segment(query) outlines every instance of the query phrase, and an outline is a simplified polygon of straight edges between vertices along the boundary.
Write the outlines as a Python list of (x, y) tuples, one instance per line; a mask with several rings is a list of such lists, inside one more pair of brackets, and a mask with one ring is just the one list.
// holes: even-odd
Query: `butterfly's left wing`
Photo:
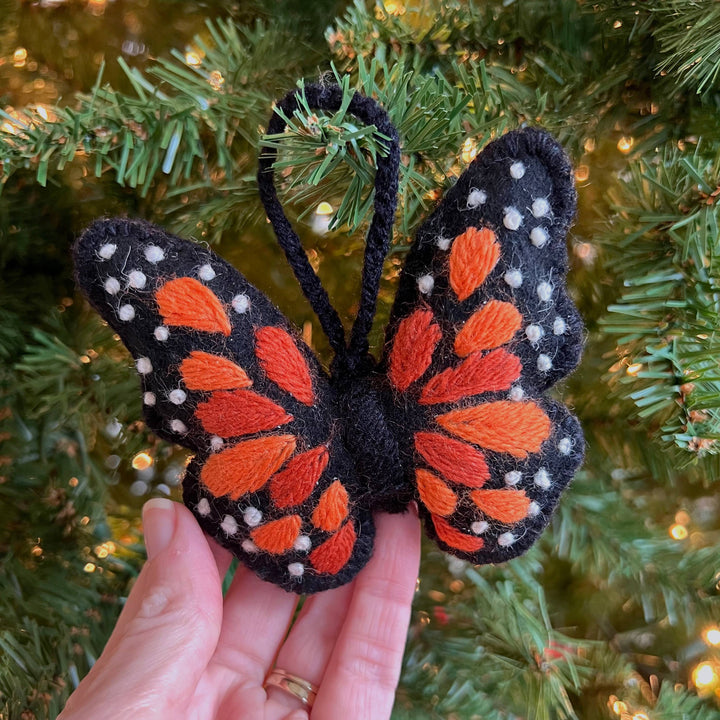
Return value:
[(544, 392), (578, 364), (582, 342), (582, 322), (566, 291), (567, 256), (565, 235), (576, 210), (571, 166), (562, 149), (545, 131), (527, 129), (513, 132), (490, 144), (473, 162), (420, 229), (406, 261), (387, 333), (387, 352), (383, 363), (394, 402), (401, 454), (429, 534), (446, 550), (476, 564), (504, 561), (526, 550), (547, 524), (561, 494), (583, 458), (584, 443), (580, 426), (564, 405), (545, 396)]

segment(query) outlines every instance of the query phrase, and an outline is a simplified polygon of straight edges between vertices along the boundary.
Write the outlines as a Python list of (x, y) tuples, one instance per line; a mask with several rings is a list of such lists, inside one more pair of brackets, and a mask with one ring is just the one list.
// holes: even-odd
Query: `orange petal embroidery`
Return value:
[(356, 533), (351, 521), (312, 552), (309, 556), (309, 561), (317, 572), (336, 575), (348, 562), (352, 554), (356, 539)]
[(318, 528), (327, 531), (332, 531), (337, 530), (348, 515), (348, 494), (342, 483), (338, 480), (335, 480), (322, 495), (317, 507), (313, 513), (312, 518), (313, 525)]
[(544, 411), (534, 402), (499, 401), (451, 411), (436, 418), (437, 422), (444, 428), (456, 436), (487, 449), (497, 452), (508, 453), (518, 458), (524, 458), (530, 453), (538, 452), (542, 444), (550, 435), (551, 423)]
[(498, 489), (496, 490), (477, 490), (470, 493), (472, 499), (479, 509), (492, 518), (504, 523), (514, 523), (518, 522), (527, 516), (530, 500), (523, 491), (507, 489)]
[(275, 505), (280, 508), (298, 505), (305, 501), (312, 492), (317, 482), (328, 464), (329, 454), (326, 446), (319, 446), (293, 457), (282, 471), (273, 476), (270, 482), (270, 496)]
[(400, 322), (393, 342), (393, 346), (389, 360), (389, 377), (392, 384), (398, 391), (403, 392), (415, 381), (420, 378), (430, 365), (434, 351), (442, 335), (440, 328), (433, 320), (433, 311), (418, 309)]
[(268, 523), (262, 526), (257, 528), (251, 532), (251, 538), (257, 547), (267, 552), (274, 554), (283, 554), (292, 548), (294, 543), (297, 539), (301, 528), (301, 518), (297, 515), (292, 515)]
[(241, 389), (233, 391), (220, 391), (213, 393), (208, 402), (200, 403), (195, 413), (207, 432), (226, 438), (249, 434), (272, 429), (292, 421), (294, 416), (287, 414), (284, 409), (265, 397), (249, 390)]
[(423, 503), (433, 515), (445, 516), (449, 515), (455, 510), (457, 503), (457, 496), (442, 480), (430, 471), (419, 468), (416, 472), (416, 481), (420, 497)]
[(188, 357), (183, 360), (180, 366), (180, 370), (184, 383), (189, 389), (206, 391), (239, 389), (251, 386), (252, 382), (243, 369), (229, 360), (220, 356), (201, 351), (192, 351)]
[(470, 553), (478, 551), (483, 548), (484, 542), (482, 538), (470, 536), (463, 533), (452, 526), (445, 520), (441, 517), (433, 515), (432, 520), (439, 539), (450, 547), (466, 552)]
[(495, 300), (490, 300), (485, 306), (470, 316), (456, 337), (454, 348), (458, 356), (464, 357), (476, 351), (494, 348), (509, 342), (522, 325), (522, 315), (512, 303)]
[(416, 449), (427, 463), (449, 480), (466, 486), (479, 488), (489, 479), (490, 473), (483, 454), (478, 450), (465, 443), (438, 433), (424, 432), (417, 432), (414, 437)]
[(432, 404), (457, 401), (462, 398), (486, 392), (492, 392), (509, 389), (512, 384), (520, 375), (522, 367), (519, 358), (503, 349), (498, 349), (484, 355), (479, 352), (472, 355), (455, 368), (449, 368), (429, 380), (420, 397), (420, 404)]
[(281, 388), (306, 405), (311, 406), (314, 401), (314, 396), (310, 371), (306, 360), (288, 332), (282, 328), (273, 326), (268, 326), (256, 329), (256, 355), (267, 376)]
[(297, 440), (291, 435), (274, 435), (244, 441), (235, 446), (209, 457), (201, 470), (201, 481), (217, 498), (228, 494), (234, 500), (247, 493), (256, 492), (264, 485), (273, 473), (277, 471), (294, 452)]
[(479, 229), (471, 226), (463, 233), (454, 239), (450, 256), (450, 283), (460, 301), (467, 299), (484, 281), (495, 266), (500, 256), (500, 248), (496, 240), (494, 232), (487, 228)]
[(228, 337), (231, 333), (231, 324), (221, 302), (211, 290), (194, 278), (182, 277), (167, 282), (157, 290), (155, 297), (159, 312), (167, 325), (185, 327), (206, 332), (218, 332)]

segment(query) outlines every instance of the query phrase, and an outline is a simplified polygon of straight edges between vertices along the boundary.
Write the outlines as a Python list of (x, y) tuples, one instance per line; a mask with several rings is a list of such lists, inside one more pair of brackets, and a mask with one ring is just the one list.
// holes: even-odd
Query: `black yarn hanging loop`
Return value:
[[(312, 268), (298, 236), (285, 215), (278, 197), (274, 182), (273, 164), (277, 156), (276, 148), (264, 148), (259, 161), (258, 181), (261, 200), (280, 244), (336, 355), (333, 365), (334, 372), (355, 375), (368, 363), (368, 337), (375, 313), (383, 262), (389, 247), (397, 200), (400, 155), (398, 133), (385, 111), (373, 100), (356, 93), (348, 106), (348, 111), (367, 125), (374, 125), (378, 131), (390, 139), (387, 156), (378, 156), (375, 180), (374, 213), (366, 238), (359, 310), (347, 344), (342, 323), (317, 275)], [(308, 84), (301, 90), (293, 90), (276, 105), (289, 118), (298, 108), (298, 94), (303, 91), (309, 108), (334, 112), (341, 107), (343, 96), (342, 88), (337, 85)], [(287, 124), (278, 113), (274, 111), (267, 128), (267, 134), (281, 134)]]

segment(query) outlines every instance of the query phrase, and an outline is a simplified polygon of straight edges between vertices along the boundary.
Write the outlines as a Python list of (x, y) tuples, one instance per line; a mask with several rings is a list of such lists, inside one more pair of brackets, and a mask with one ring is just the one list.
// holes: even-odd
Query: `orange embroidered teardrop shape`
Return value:
[(449, 368), (429, 380), (420, 397), (420, 404), (432, 404), (450, 402), (486, 392), (495, 392), (509, 389), (521, 374), (522, 366), (518, 357), (500, 348), (485, 355), (479, 352), (475, 353), (462, 362), (457, 368)]
[(476, 351), (495, 348), (510, 341), (522, 325), (522, 315), (512, 303), (495, 300), (490, 300), (486, 305), (471, 315), (457, 335), (454, 346), (458, 356), (464, 357)]
[(542, 444), (550, 435), (551, 423), (544, 411), (534, 402), (497, 401), (472, 407), (455, 410), (437, 417), (436, 421), (449, 432), (467, 441), (496, 452), (507, 453), (519, 458), (524, 458), (530, 453), (538, 453)]
[(434, 321), (432, 311), (419, 309), (400, 322), (393, 341), (393, 345), (389, 360), (389, 378), (394, 387), (401, 392), (406, 391), (411, 384), (422, 376), (430, 365), (434, 351), (442, 335), (440, 328)]
[(240, 390), (214, 392), (208, 401), (199, 404), (195, 413), (207, 432), (226, 438), (256, 433), (265, 430), (269, 430), (292, 421), (294, 416), (287, 414), (284, 409), (265, 397), (249, 390), (239, 389)]
[(480, 228), (471, 227), (454, 239), (450, 256), (450, 283), (456, 295), (460, 301), (467, 299), (485, 280), (495, 266), (500, 256), (500, 249), (493, 231), (487, 228)]
[(257, 528), (251, 532), (251, 539), (259, 549), (274, 554), (282, 554), (290, 550), (297, 539), (301, 528), (301, 518), (297, 515), (292, 515), (268, 523)]
[(309, 556), (310, 563), (317, 572), (335, 575), (347, 564), (352, 554), (356, 539), (356, 533), (351, 520), (337, 532), (313, 551)]
[(255, 332), (256, 342), (255, 352), (260, 364), (268, 377), (280, 387), (305, 405), (311, 406), (314, 401), (314, 396), (310, 371), (306, 360), (288, 332), (282, 328), (273, 326), (257, 328)]
[(348, 515), (348, 494), (342, 483), (339, 480), (335, 480), (322, 495), (317, 507), (313, 513), (312, 518), (313, 525), (318, 528), (327, 531), (333, 531), (338, 529)]
[(484, 542), (482, 538), (467, 535), (461, 532), (452, 526), (445, 520), (441, 517), (433, 515), (432, 518), (435, 529), (439, 539), (450, 547), (466, 552), (470, 553), (478, 551), (483, 548)]
[(446, 479), (470, 487), (480, 488), (489, 478), (490, 473), (483, 454), (478, 450), (464, 442), (451, 438), (439, 433), (425, 432), (417, 432), (414, 437), (416, 449), (425, 461)]
[(244, 441), (226, 450), (210, 456), (205, 463), (200, 474), (201, 481), (215, 497), (228, 495), (234, 500), (247, 493), (255, 492), (263, 487), (272, 474), (276, 472), (293, 453), (296, 446), (296, 438), (291, 435), (273, 435)]
[(515, 523), (525, 518), (531, 501), (522, 490), (502, 489), (475, 490), (470, 494), (473, 501), (481, 511), (490, 517), (504, 523)]
[(270, 484), (270, 496), (275, 505), (280, 508), (299, 505), (308, 498), (328, 464), (329, 454), (326, 446), (319, 446), (293, 457), (284, 469), (272, 477)]
[(201, 351), (193, 351), (181, 362), (180, 371), (184, 383), (188, 389), (206, 391), (239, 389), (251, 386), (252, 382), (243, 369), (231, 361), (220, 356)]
[(430, 471), (423, 469), (416, 469), (416, 481), (421, 501), (433, 515), (445, 516), (449, 515), (455, 510), (457, 503), (457, 496), (442, 480)]
[(222, 303), (210, 289), (193, 278), (181, 277), (167, 282), (157, 290), (155, 297), (159, 312), (167, 325), (183, 327), (206, 332), (217, 332), (229, 337), (231, 333), (231, 325)]

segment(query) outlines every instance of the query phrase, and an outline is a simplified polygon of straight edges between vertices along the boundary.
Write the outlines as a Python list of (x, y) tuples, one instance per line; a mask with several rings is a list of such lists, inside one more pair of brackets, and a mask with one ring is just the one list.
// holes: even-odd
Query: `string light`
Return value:
[(96, 569), (96, 565), (91, 562), (89, 562), (85, 564), (84, 568), (84, 572), (89, 573), (93, 573)]
[(624, 136), (618, 141), (617, 146), (618, 150), (624, 154), (628, 154), (631, 150), (634, 145), (634, 138)]
[(590, 170), (589, 166), (585, 164), (580, 164), (575, 171), (575, 179), (579, 182), (584, 182), (588, 180), (590, 174)]
[(462, 147), (461, 154), (462, 160), (466, 163), (470, 163), (476, 156), (478, 152), (477, 144), (473, 138), (467, 138), (464, 142)]
[(623, 701), (617, 700), (613, 702), (612, 709), (614, 713), (618, 715), (622, 715), (623, 713), (627, 712), (627, 705)]
[(134, 469), (139, 470), (144, 470), (152, 466), (154, 461), (152, 457), (146, 452), (141, 452), (134, 456), (131, 464)]
[(222, 87), (225, 81), (225, 79), (221, 73), (216, 69), (209, 74), (208, 79), (208, 83), (212, 86), (214, 90), (219, 91)]
[(188, 65), (195, 67), (199, 66), (202, 62), (202, 58), (197, 52), (193, 51), (187, 51), (185, 54), (185, 60)]
[(703, 637), (705, 641), (708, 645), (715, 646), (720, 646), (720, 628), (717, 626), (711, 626), (703, 631)]
[(27, 50), (23, 47), (18, 47), (13, 54), (13, 63), (14, 67), (19, 68), (24, 67), (27, 59)]
[(688, 536), (688, 530), (684, 525), (677, 523), (674, 524), (669, 527), (669, 533), (672, 538), (676, 540), (685, 540)]
[(333, 207), (329, 202), (323, 201), (318, 206), (316, 210), (316, 214), (321, 216), (326, 215), (331, 215), (333, 212)]
[(638, 712), (632, 715), (632, 720), (649, 720), (649, 716), (644, 712)]
[(703, 662), (694, 668), (692, 675), (692, 679), (695, 686), (699, 689), (707, 688), (715, 684), (718, 680), (718, 676), (713, 666), (708, 662)]
[(635, 376), (639, 373), (642, 368), (642, 363), (633, 363), (626, 368), (626, 374), (631, 376)]

